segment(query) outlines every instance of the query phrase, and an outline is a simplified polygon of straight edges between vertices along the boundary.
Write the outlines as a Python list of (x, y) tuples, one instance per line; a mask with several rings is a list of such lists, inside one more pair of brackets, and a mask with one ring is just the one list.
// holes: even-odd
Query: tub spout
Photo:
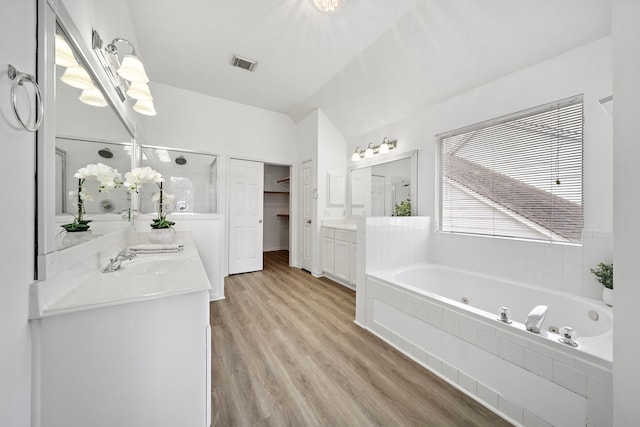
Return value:
[(542, 305), (538, 305), (532, 309), (527, 318), (525, 325), (527, 330), (534, 333), (540, 333), (541, 328), (545, 318), (548, 310), (548, 306)]

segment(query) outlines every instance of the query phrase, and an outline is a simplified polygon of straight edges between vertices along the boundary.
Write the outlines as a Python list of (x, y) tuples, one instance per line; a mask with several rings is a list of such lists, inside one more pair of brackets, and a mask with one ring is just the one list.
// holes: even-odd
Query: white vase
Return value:
[(610, 288), (603, 287), (603, 292), (602, 299), (605, 304), (609, 306), (613, 307), (614, 303), (614, 293), (613, 289), (608, 289)]
[(153, 229), (149, 232), (148, 239), (150, 243), (159, 244), (169, 244), (175, 241), (176, 234), (175, 230), (171, 227), (172, 228)]

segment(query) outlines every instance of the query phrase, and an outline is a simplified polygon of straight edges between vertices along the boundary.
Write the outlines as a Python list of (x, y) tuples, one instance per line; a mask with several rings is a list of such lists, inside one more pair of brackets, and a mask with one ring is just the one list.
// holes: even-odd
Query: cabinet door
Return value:
[(340, 279), (349, 282), (349, 276), (350, 262), (349, 257), (350, 253), (350, 245), (349, 241), (335, 239), (335, 271), (334, 273), (336, 277)]
[(349, 278), (349, 283), (355, 285), (356, 283), (357, 261), (357, 244), (354, 242), (350, 242), (350, 252), (349, 256), (350, 266), (349, 273), (350, 271)]
[(322, 239), (322, 271), (329, 274), (334, 274), (334, 238), (324, 237)]

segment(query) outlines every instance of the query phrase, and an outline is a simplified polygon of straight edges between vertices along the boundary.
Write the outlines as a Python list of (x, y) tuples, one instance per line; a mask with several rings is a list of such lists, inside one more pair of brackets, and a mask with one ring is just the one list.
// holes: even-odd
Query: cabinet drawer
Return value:
[(321, 227), (321, 236), (323, 237), (334, 238), (334, 235), (335, 229), (326, 227)]
[(352, 232), (350, 231), (345, 230), (335, 229), (335, 239), (337, 240), (350, 241), (350, 236)]

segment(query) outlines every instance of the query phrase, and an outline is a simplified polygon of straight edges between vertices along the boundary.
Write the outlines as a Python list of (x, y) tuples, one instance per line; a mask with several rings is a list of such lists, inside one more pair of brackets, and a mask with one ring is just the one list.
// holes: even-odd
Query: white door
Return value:
[(372, 209), (371, 216), (385, 216), (385, 176), (371, 175), (372, 182), (371, 189)]
[(312, 225), (313, 195), (313, 164), (311, 160), (302, 163), (302, 183), (303, 187), (302, 192), (302, 262), (302, 268), (310, 272), (312, 271), (312, 264), (313, 260), (312, 251), (313, 240)]
[(264, 177), (264, 164), (260, 162), (230, 159), (229, 166), (229, 185), (230, 191), (229, 214), (229, 274), (233, 274), (263, 270), (263, 199)]

